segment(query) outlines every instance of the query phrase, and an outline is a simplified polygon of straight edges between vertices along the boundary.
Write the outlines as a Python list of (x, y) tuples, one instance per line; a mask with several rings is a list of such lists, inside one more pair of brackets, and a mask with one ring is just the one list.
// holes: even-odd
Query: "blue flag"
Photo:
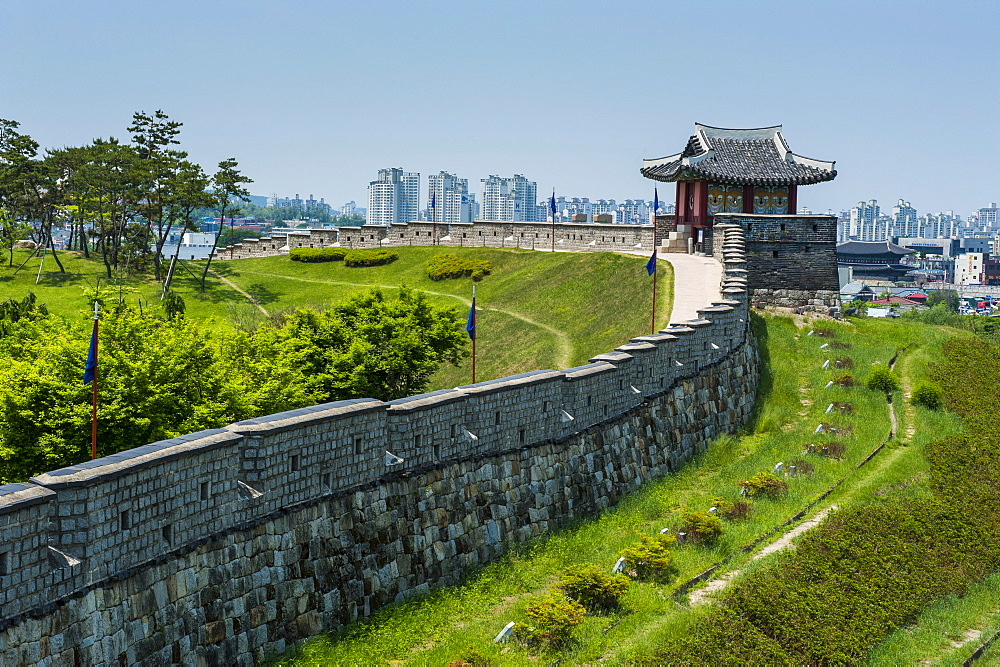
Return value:
[(86, 364), (83, 380), (84, 384), (88, 384), (95, 379), (97, 368), (97, 329), (96, 325), (93, 331)]
[(655, 187), (654, 190), (654, 194), (653, 213), (655, 217), (657, 211), (658, 211), (659, 206), (657, 189)]
[(436, 193), (432, 193), (432, 198), (430, 206), (432, 210), (433, 209), (436, 208)]
[(556, 210), (556, 202), (554, 194), (554, 189), (550, 199), (550, 211), (553, 217), (553, 221), (555, 220)]
[(656, 251), (654, 250), (649, 260), (646, 265), (647, 272), (650, 276), (654, 274), (656, 267)]
[(466, 330), (471, 340), (476, 340), (476, 325), (475, 302), (475, 297), (473, 297), (468, 317)]

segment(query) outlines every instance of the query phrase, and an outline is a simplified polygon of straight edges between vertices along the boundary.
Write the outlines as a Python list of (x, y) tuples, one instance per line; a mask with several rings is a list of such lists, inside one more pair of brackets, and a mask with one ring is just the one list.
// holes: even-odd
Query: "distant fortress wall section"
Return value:
[[(737, 227), (743, 231), (745, 239), (745, 265), (751, 304), (758, 307), (770, 306), (804, 308), (808, 310), (827, 313), (840, 307), (836, 249), (837, 216), (821, 215), (767, 215), (720, 213), (714, 217), (716, 238), (720, 229)], [(718, 259), (726, 249), (721, 243), (714, 243), (713, 253)], [(729, 261), (734, 264), (739, 257), (731, 257)]]
[[(241, 243), (218, 250), (216, 259), (241, 259), (286, 254), (289, 249), (304, 247), (328, 247), (359, 248), (394, 247), (414, 245), (434, 245), (435, 225), (427, 220), (387, 225), (369, 225), (307, 230), (258, 239), (245, 239)], [(551, 223), (537, 222), (476, 221), (472, 223), (436, 224), (437, 244), (443, 247), (499, 247), (550, 250), (552, 246), (553, 227)], [(614, 251), (653, 251), (653, 226), (600, 223), (556, 223), (555, 228), (555, 248), (561, 251), (609, 250)], [(673, 231), (673, 216), (657, 216), (658, 239), (667, 239), (667, 231)]]
[[(511, 546), (609, 508), (646, 481), (676, 471), (716, 437), (744, 425), (753, 407), (758, 381), (758, 357), (749, 322), (745, 270), (737, 267), (725, 274), (721, 301), (702, 308), (698, 319), (676, 323), (656, 334), (638, 337), (578, 368), (538, 371), (387, 402), (368, 399), (341, 401), (259, 418), (160, 442), (41, 475), (26, 483), (0, 487), (0, 664), (250, 664), (275, 656), (294, 643), (368, 615), (388, 603), (460, 581), (470, 568), (490, 562)], [(726, 254), (742, 255), (742, 229), (725, 229)]]

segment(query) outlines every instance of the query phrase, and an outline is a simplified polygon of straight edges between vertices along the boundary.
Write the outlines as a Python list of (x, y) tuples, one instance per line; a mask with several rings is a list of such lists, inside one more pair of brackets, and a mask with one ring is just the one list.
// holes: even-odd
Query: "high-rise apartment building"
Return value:
[(419, 211), (419, 173), (404, 172), (400, 167), (379, 170), (377, 179), (369, 183), (369, 198), (367, 212), (367, 223), (387, 225), (417, 220)]
[(976, 224), (978, 230), (987, 231), (995, 231), (1000, 229), (1000, 209), (995, 201), (988, 207), (979, 208), (975, 216), (978, 219)]
[[(443, 171), (438, 174), (428, 176), (427, 202), (429, 219), (448, 225), (455, 223), (473, 222), (475, 214), (475, 197), (468, 192), (468, 180)], [(436, 204), (433, 212), (430, 208), (432, 200)]]
[(340, 214), (344, 216), (352, 216), (356, 214), (357, 207), (356, 202), (352, 200), (341, 206), (340, 210)]
[(885, 240), (885, 230), (879, 224), (881, 210), (875, 199), (864, 202), (859, 202), (857, 206), (851, 209), (849, 235), (852, 239), (864, 241), (880, 241)]
[(482, 219), (487, 220), (512, 221), (537, 221), (537, 182), (529, 181), (522, 175), (516, 173), (513, 178), (504, 178), (494, 175), (482, 180), (483, 185), (482, 196)]
[(898, 237), (911, 237), (918, 236), (918, 222), (917, 211), (909, 202), (899, 199), (896, 206), (892, 208), (892, 229), (889, 236)]

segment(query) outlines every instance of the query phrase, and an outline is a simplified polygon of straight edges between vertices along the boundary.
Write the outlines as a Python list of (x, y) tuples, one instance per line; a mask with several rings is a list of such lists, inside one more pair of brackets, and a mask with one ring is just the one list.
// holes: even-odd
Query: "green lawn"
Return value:
[[(837, 333), (835, 339), (810, 336), (787, 318), (769, 317), (755, 320), (766, 364), (759, 409), (751, 434), (720, 439), (702, 456), (675, 475), (650, 483), (610, 512), (522, 548), (486, 568), (464, 585), (438, 590), (425, 599), (390, 607), (376, 614), (372, 622), (355, 624), (336, 636), (315, 638), (287, 664), (385, 664), (394, 659), (417, 665), (440, 665), (478, 653), (495, 664), (532, 664), (559, 660), (572, 665), (603, 661), (628, 664), (648, 657), (660, 642), (700, 619), (704, 611), (681, 604), (672, 596), (678, 584), (715, 563), (725, 563), (719, 574), (729, 569), (750, 571), (768, 562), (766, 558), (751, 565), (739, 548), (770, 532), (841, 479), (847, 479), (832, 496), (813, 508), (867, 501), (873, 494), (888, 493), (923, 469), (922, 443), (958, 428), (952, 416), (924, 410), (900, 411), (904, 426), (911, 422), (917, 431), (905, 445), (894, 443), (857, 472), (855, 466), (889, 436), (889, 422), (886, 398), (864, 388), (825, 387), (827, 380), (843, 372), (822, 369), (827, 358), (850, 359), (855, 367), (849, 371), (861, 380), (874, 362), (885, 362), (904, 346), (911, 345), (900, 360), (901, 370), (916, 379), (950, 333), (939, 328), (870, 320), (849, 324), (823, 323)], [(683, 546), (674, 553), (680, 573), (673, 585), (632, 583), (619, 611), (589, 617), (575, 630), (573, 643), (558, 652), (540, 656), (510, 644), (494, 644), (491, 638), (510, 620), (525, 621), (523, 609), (530, 597), (548, 589), (567, 566), (580, 563), (595, 564), (608, 571), (625, 548), (635, 543), (637, 534), (652, 534), (676, 521), (681, 509), (706, 510), (715, 496), (737, 499), (738, 481), (794, 459), (804, 459), (816, 465), (812, 476), (790, 478), (789, 494), (781, 500), (759, 500), (749, 521), (727, 523), (727, 532), (715, 547)], [(836, 461), (802, 453), (806, 443), (823, 439), (812, 432), (820, 421), (854, 429), (852, 435), (841, 438), (847, 446), (844, 460)], [(832, 416), (824, 411), (831, 401), (851, 402), (854, 414)], [(824, 350), (819, 346), (832, 340), (852, 346), (848, 349)], [(902, 360), (913, 359), (904, 369)]]
[[(206, 293), (202, 294), (194, 277), (184, 268), (177, 269), (173, 288), (185, 299), (188, 315), (221, 329), (236, 324), (251, 326), (266, 318), (258, 306), (272, 315), (303, 306), (323, 307), (375, 286), (391, 291), (403, 285), (426, 292), (434, 303), (459, 308), (464, 316), (471, 300), (472, 283), (468, 278), (433, 282), (426, 275), (427, 260), (442, 253), (492, 261), (494, 273), (477, 284), (478, 325), (477, 354), (477, 381), (543, 368), (564, 368), (585, 363), (590, 357), (610, 350), (635, 336), (648, 333), (651, 283), (644, 268), (645, 258), (606, 252), (584, 253), (550, 253), (511, 249), (399, 247), (399, 260), (382, 267), (350, 268), (339, 262), (312, 264), (291, 261), (287, 256), (214, 262)], [(95, 260), (85, 260), (76, 253), (60, 253), (68, 274), (58, 274), (51, 258), (47, 259), (39, 284), (35, 284), (39, 260), (33, 259), (14, 277), (12, 268), (0, 267), (0, 299), (24, 296), (29, 289), (54, 312), (84, 318), (90, 310), (85, 290), (92, 290), (99, 276), (107, 287), (103, 264)], [(129, 304), (158, 308), (160, 287), (151, 279), (134, 279), (119, 287)], [(673, 281), (670, 263), (659, 263), (659, 327), (668, 324)], [(469, 360), (460, 367), (444, 366), (432, 381), (432, 389), (469, 383), (471, 373)], [(185, 262), (184, 266), (200, 276), (202, 262)], [(252, 301), (220, 280), (220, 276), (252, 297)]]

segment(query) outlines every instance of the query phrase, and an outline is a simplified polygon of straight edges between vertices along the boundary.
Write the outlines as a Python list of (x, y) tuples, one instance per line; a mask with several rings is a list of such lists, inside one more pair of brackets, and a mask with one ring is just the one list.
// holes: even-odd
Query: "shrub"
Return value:
[(843, 374), (833, 379), (834, 384), (843, 387), (852, 387), (856, 384), (854, 379), (852, 375), (848, 374)]
[(717, 516), (708, 512), (689, 512), (684, 514), (681, 530), (685, 533), (687, 538), (698, 544), (710, 545), (715, 543), (724, 532), (722, 520)]
[(815, 468), (813, 464), (801, 459), (797, 459), (789, 462), (789, 469), (794, 466), (796, 475), (813, 475)]
[(748, 519), (752, 513), (752, 506), (749, 502), (743, 501), (736, 501), (723, 510), (719, 510), (720, 515), (724, 518), (732, 521)]
[(453, 665), (456, 667), (463, 667), (467, 666), (476, 667), (489, 667), (490, 663), (488, 658), (475, 646), (470, 644), (462, 651), (458, 659), (449, 663), (449, 667)]
[(492, 272), (492, 263), (486, 260), (469, 260), (450, 255), (437, 255), (428, 261), (427, 269), (429, 278), (436, 281), (446, 279), (466, 277), (470, 277), (477, 282)]
[(532, 628), (525, 624), (517, 624), (513, 629), (515, 638), (527, 644), (539, 643), (551, 646), (558, 645), (568, 640), (573, 628), (584, 620), (585, 608), (578, 602), (568, 598), (557, 592), (535, 598), (526, 605), (525, 612), (531, 623)]
[(887, 366), (879, 365), (875, 365), (865, 378), (865, 386), (870, 389), (886, 393), (890, 393), (894, 391), (898, 388), (898, 380), (892, 372)]
[(640, 536), (640, 544), (633, 547), (626, 548), (622, 553), (627, 569), (632, 572), (637, 579), (667, 583), (677, 574), (670, 549), (676, 542), (675, 538), (668, 535), (658, 534), (652, 537), (646, 536)]
[(933, 410), (939, 410), (942, 406), (942, 392), (940, 388), (933, 384), (925, 381), (916, 386), (911, 395), (910, 401), (915, 405), (921, 405)]
[(820, 455), (829, 458), (838, 460), (843, 458), (846, 448), (844, 444), (837, 441), (830, 441), (826, 443), (812, 443), (807, 446), (807, 452)]
[(567, 569), (557, 585), (557, 589), (562, 591), (567, 597), (580, 603), (589, 611), (597, 609), (610, 609), (618, 606), (619, 598), (627, 591), (629, 580), (624, 574), (609, 574), (592, 565), (577, 565)]
[(787, 492), (787, 483), (782, 479), (771, 473), (766, 472), (757, 475), (747, 480), (738, 482), (748, 497), (779, 497), (783, 495)]
[(344, 248), (294, 248), (289, 251), (290, 260), (311, 263), (337, 261), (343, 261), (347, 252)]
[(352, 250), (347, 252), (344, 256), (344, 262), (347, 267), (367, 267), (384, 265), (392, 262), (398, 259), (398, 255), (395, 251), (384, 249), (373, 249), (369, 250)]

